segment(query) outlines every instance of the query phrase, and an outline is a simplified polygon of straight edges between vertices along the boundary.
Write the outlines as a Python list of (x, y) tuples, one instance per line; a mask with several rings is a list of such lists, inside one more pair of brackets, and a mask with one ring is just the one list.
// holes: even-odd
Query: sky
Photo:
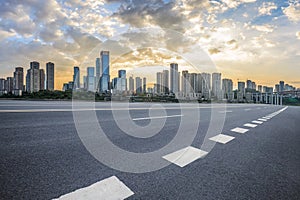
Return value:
[(61, 89), (64, 82), (72, 81), (73, 66), (80, 66), (82, 76), (88, 66), (95, 66), (95, 60), (101, 50), (109, 50), (111, 54), (111, 70), (113, 77), (117, 70), (123, 68), (130, 74), (135, 72), (141, 76), (146, 72), (155, 72), (159, 66), (166, 68), (172, 62), (178, 62), (181, 70), (185, 69), (203, 72), (221, 72), (223, 78), (231, 78), (236, 84), (237, 80), (244, 81), (250, 79), (259, 84), (273, 86), (281, 80), (300, 88), (300, 0), (159, 0), (49, 0), (45, 1), (37, 0), (0, 0), (0, 77), (12, 76), (15, 67), (22, 66), (26, 71), (31, 61), (39, 61), (43, 69), (48, 61), (55, 62), (56, 72), (56, 78), (55, 89)]

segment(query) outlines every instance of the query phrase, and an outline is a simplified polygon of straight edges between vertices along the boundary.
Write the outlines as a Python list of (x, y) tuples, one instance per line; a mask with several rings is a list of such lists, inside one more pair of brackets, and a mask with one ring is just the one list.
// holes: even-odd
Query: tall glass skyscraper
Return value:
[(102, 73), (102, 74), (100, 78), (100, 90), (101, 92), (105, 92), (109, 90), (110, 74), (110, 64), (109, 51), (101, 51), (100, 56), (100, 62), (101, 60), (100, 67), (101, 65), (100, 70)]
[(46, 89), (52, 91), (54, 90), (54, 63), (50, 62), (49, 62), (47, 63), (46, 64)]
[(79, 67), (75, 66), (74, 67), (73, 81), (74, 83), (74, 89), (79, 89), (80, 87), (80, 71)]
[(101, 61), (100, 58), (96, 58), (96, 82), (97, 86), (96, 84), (97, 89), (99, 89), (99, 84), (101, 83), (99, 83), (101, 75), (102, 75), (101, 65)]
[(179, 92), (179, 81), (178, 64), (176, 63), (171, 63), (170, 66), (170, 92), (175, 93)]
[(87, 70), (87, 90), (90, 91), (94, 92), (96, 88), (95, 85), (95, 78), (94, 67), (88, 67)]

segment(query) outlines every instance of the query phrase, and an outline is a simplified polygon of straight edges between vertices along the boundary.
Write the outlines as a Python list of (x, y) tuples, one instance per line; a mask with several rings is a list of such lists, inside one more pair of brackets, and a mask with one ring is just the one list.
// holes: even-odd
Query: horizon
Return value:
[[(73, 66), (79, 66), (81, 70), (81, 82), (87, 66), (95, 66), (95, 57), (88, 61), (87, 57), (96, 50), (97, 54), (109, 47), (118, 53), (120, 46), (113, 42), (103, 45), (109, 41), (116, 41), (119, 36), (125, 38), (127, 43), (122, 50), (129, 54), (115, 63), (111, 57), (111, 74), (115, 74), (112, 70), (141, 66), (140, 58), (153, 61), (153, 66), (163, 66), (168, 67), (172, 59), (171, 53), (183, 48), (189, 48), (196, 43), (216, 66), (215, 72), (222, 73), (222, 78), (231, 78), (236, 86), (238, 80), (242, 81), (251, 80), (260, 85), (273, 86), (282, 80), (300, 89), (299, 73), (300, 53), (298, 47), (300, 43), (300, 31), (299, 27), (300, 17), (300, 1), (264, 1), (260, 0), (220, 1), (208, 1), (194, 2), (158, 0), (146, 1), (85, 1), (67, 2), (51, 0), (46, 2), (33, 1), (11, 2), (0, 3), (2, 10), (0, 14), (0, 38), (1, 48), (0, 63), (0, 77), (11, 77), (15, 67), (29, 68), (29, 63), (35, 60), (39, 62), (41, 68), (45, 69), (46, 62), (53, 62), (55, 66), (55, 89), (61, 90), (63, 83), (67, 82), (72, 80)], [(173, 41), (168, 48), (169, 52), (160, 52), (156, 50), (150, 50), (138, 52), (130, 47), (131, 43), (141, 41), (151, 42), (153, 33), (141, 35), (132, 32), (132, 30), (142, 28), (169, 29), (190, 40), (183, 42)], [(167, 37), (159, 37), (160, 43), (168, 45)], [(181, 67), (188, 67), (176, 59)], [(213, 72), (207, 70), (201, 72)]]

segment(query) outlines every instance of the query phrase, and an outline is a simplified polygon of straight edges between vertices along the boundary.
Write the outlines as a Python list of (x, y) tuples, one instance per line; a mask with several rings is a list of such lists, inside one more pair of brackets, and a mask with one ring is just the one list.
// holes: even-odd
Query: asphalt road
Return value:
[[(54, 199), (115, 176), (132, 192), (128, 199), (300, 199), (300, 107), (289, 107), (285, 109), (281, 106), (241, 104), (216, 105), (200, 104), (154, 104), (134, 103), (130, 104), (128, 109), (124, 103), (114, 103), (112, 109), (110, 103), (96, 103), (93, 109), (83, 102), (72, 109), (72, 102), (6, 101), (0, 101), (0, 199)], [(182, 167), (168, 161), (160, 156), (145, 163), (139, 163), (134, 166), (141, 170), (145, 168), (159, 164), (168, 164), (159, 170), (142, 173), (125, 172), (120, 169), (116, 170), (98, 161), (88, 150), (81, 139), (87, 138), (91, 139), (93, 130), (93, 113), (107, 137), (115, 145), (126, 151), (142, 154), (152, 152), (163, 148), (178, 136), (178, 131), (182, 125), (184, 139), (164, 152), (172, 153), (185, 147), (189, 146), (206, 151), (208, 154)], [(111, 149), (107, 149), (105, 153), (112, 163), (125, 169), (133, 169), (130, 165), (134, 162), (127, 159), (120, 159), (112, 153)], [(140, 127), (137, 132), (130, 126), (126, 127), (135, 136), (124, 134), (116, 119), (123, 123), (129, 115), (133, 119), (132, 123)], [(216, 143), (206, 139), (221, 133), (235, 138), (226, 144)], [(85, 124), (86, 132), (79, 135), (75, 125), (74, 118), (82, 117), (80, 123)], [(237, 128), (248, 129), (246, 133), (238, 133), (231, 130)], [(156, 134), (150, 137), (146, 134), (152, 130), (158, 130)], [(246, 123), (258, 125), (255, 127), (245, 127)], [(263, 122), (261, 124), (255, 124), (254, 120)], [(204, 143), (214, 148), (209, 149)], [(257, 120), (266, 116), (265, 120)], [(83, 198), (77, 195), (76, 199)], [(108, 187), (113, 188), (113, 184)]]

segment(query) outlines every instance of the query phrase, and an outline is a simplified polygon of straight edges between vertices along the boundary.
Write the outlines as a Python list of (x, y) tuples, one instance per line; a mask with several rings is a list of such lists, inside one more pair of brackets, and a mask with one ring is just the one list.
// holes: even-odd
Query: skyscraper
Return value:
[(246, 89), (248, 89), (252, 90), (253, 88), (252, 81), (251, 80), (247, 80), (246, 83)]
[(123, 92), (127, 90), (127, 86), (126, 75), (126, 70), (119, 70), (118, 73), (118, 82), (120, 82), (119, 85), (120, 85), (118, 89), (119, 91)]
[(223, 79), (222, 81), (222, 85), (223, 95), (224, 93), (223, 98), (228, 99), (232, 99), (233, 97), (233, 81), (230, 79)]
[(93, 67), (88, 67), (87, 70), (87, 90), (90, 91), (94, 92), (96, 88), (95, 85), (95, 68)]
[(162, 74), (163, 76), (162, 85), (163, 83), (162, 87), (164, 95), (165, 94), (169, 93), (169, 71), (167, 70), (163, 70)]
[(17, 67), (16, 69), (15, 67), (14, 78), (14, 87), (13, 85), (14, 90), (19, 90), (23, 91), (24, 85), (24, 77), (23, 68), (21, 67)]
[(245, 95), (245, 82), (238, 82), (238, 92), (239, 92), (244, 95)]
[(285, 85), (284, 81), (280, 81), (279, 84), (279, 92), (283, 92), (284, 90), (284, 85)]
[(5, 89), (5, 79), (4, 78), (0, 78), (0, 87), (1, 95), (2, 93)]
[(280, 91), (280, 86), (281, 85), (277, 84), (275, 86), (275, 92), (279, 93), (278, 92)]
[(147, 81), (145, 76), (143, 79), (143, 93), (146, 93), (147, 91)]
[(218, 99), (221, 99), (221, 73), (213, 73), (212, 76), (212, 96)]
[(100, 56), (100, 70), (102, 73), (100, 79), (100, 90), (101, 92), (105, 92), (109, 90), (110, 74), (110, 64), (109, 51), (101, 51)]
[(53, 91), (54, 89), (54, 82), (55, 78), (54, 75), (55, 77), (54, 68), (54, 63), (50, 62), (49, 62), (47, 63), (46, 64), (46, 89), (50, 91)]
[(28, 79), (25, 83), (30, 85), (26, 88), (28, 88), (28, 92), (38, 92), (40, 89), (40, 71), (39, 69), (40, 65), (38, 62), (34, 61), (32, 62), (30, 62), (30, 69), (26, 72), (29, 73), (26, 78), (28, 78)]
[(171, 63), (170, 66), (170, 91), (171, 93), (175, 93), (179, 92), (179, 81), (178, 64), (176, 63)]
[(45, 73), (44, 69), (40, 69), (39, 72), (40, 82), (40, 86), (39, 90), (45, 90)]
[(134, 92), (134, 81), (133, 77), (129, 77), (129, 82), (128, 80), (129, 84), (128, 82), (129, 87), (129, 90), (131, 93)]
[(187, 70), (183, 70), (185, 71), (182, 71), (182, 78), (181, 85), (182, 83), (181, 89), (183, 93), (183, 94), (187, 94), (191, 92), (190, 76), (190, 75)]
[(197, 73), (191, 73), (190, 76), (191, 90), (191, 92), (196, 93), (197, 93), (198, 89), (198, 78)]
[(161, 72), (157, 72), (156, 75), (156, 85), (157, 89), (156, 87), (156, 92), (159, 94), (163, 93), (163, 88), (162, 90), (163, 86), (163, 73)]
[(5, 86), (6, 84), (5, 89), (7, 92), (8, 93), (12, 93), (13, 91), (13, 86), (14, 78), (12, 77), (7, 77), (6, 81), (5, 82)]
[(211, 74), (207, 73), (203, 73), (201, 74), (202, 80), (201, 78), (202, 84), (201, 84), (202, 86), (202, 90), (201, 88), (202, 96), (203, 96), (207, 99), (209, 99), (211, 95)]
[(97, 91), (99, 88), (100, 78), (102, 74), (101, 71), (101, 62), (100, 58), (96, 58), (96, 81)]
[(258, 85), (258, 90), (261, 94), (262, 90), (262, 85)]
[(137, 94), (141, 94), (142, 92), (142, 88), (143, 90), (142, 85), (142, 79), (140, 77), (136, 77), (135, 79), (136, 85), (136, 92)]
[(79, 89), (80, 87), (80, 68), (78, 66), (74, 66), (73, 79), (74, 85), (74, 89)]

